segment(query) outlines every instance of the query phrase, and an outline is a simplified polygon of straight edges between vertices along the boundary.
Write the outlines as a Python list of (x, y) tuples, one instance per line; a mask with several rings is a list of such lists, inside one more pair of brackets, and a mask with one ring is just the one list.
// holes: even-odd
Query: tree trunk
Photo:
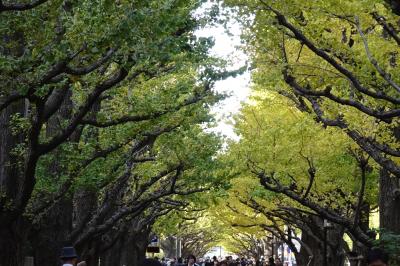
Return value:
[(387, 232), (398, 234), (400, 234), (400, 190), (399, 179), (395, 177), (391, 177), (388, 172), (382, 169), (380, 172), (380, 184), (379, 199), (380, 221), (380, 228), (385, 230)]
[(29, 247), (26, 240), (27, 238), (27, 233), (28, 229), (25, 230), (23, 225), (18, 224), (13, 222), (13, 226), (0, 227), (0, 266), (23, 266), (24, 262), (24, 258), (28, 253), (27, 247), (28, 249)]
[(115, 245), (103, 255), (101, 257), (101, 266), (106, 266), (110, 265), (117, 266), (137, 266), (141, 260), (145, 258), (146, 248), (148, 244), (149, 231), (147, 230), (138, 233), (126, 234), (122, 234)]
[(71, 215), (72, 211), (72, 204), (70, 198), (65, 198), (56, 204), (49, 210), (47, 215), (41, 222), (41, 229), (32, 235), (31, 242), (33, 243), (35, 252), (35, 264), (42, 266), (51, 266), (58, 265), (60, 261), (59, 257), (61, 248), (65, 245), (69, 245), (70, 244), (65, 242), (68, 238), (71, 229), (72, 217)]
[(14, 201), (18, 196), (19, 189), (21, 188), (22, 182), (24, 159), (20, 156), (15, 155), (14, 152), (18, 145), (23, 143), (24, 138), (23, 134), (14, 132), (11, 127), (12, 116), (18, 114), (23, 118), (27, 108), (26, 103), (22, 101), (11, 105), (0, 113), (0, 259), (0, 266), (7, 266), (22, 265), (24, 256), (26, 255), (23, 246), (26, 241), (26, 227), (24, 223), (24, 218), (20, 217), (16, 219), (10, 217), (8, 213), (14, 210)]
[[(68, 237), (71, 231), (72, 225), (72, 200), (70, 196), (65, 196), (58, 202), (57, 202), (47, 210), (44, 216), (39, 222), (40, 229), (32, 235), (31, 240), (34, 246), (35, 260), (35, 264), (43, 266), (50, 266), (57, 265), (60, 261), (59, 257), (61, 248), (64, 246), (70, 246), (72, 243), (67, 243)], [(59, 109), (48, 121), (46, 125), (46, 133), (47, 137), (52, 137), (60, 131), (60, 122), (70, 118), (72, 109), (71, 92), (69, 92), (64, 97)], [(60, 178), (65, 171), (59, 162), (62, 155), (59, 149), (55, 149), (51, 154), (52, 158), (52, 162), (48, 170), (52, 178), (55, 183), (63, 183)]]
[(177, 239), (174, 237), (170, 236), (165, 239), (161, 241), (161, 247), (166, 257), (171, 258), (177, 257), (176, 256), (177, 252), (176, 247), (177, 242), (176, 244)]
[[(301, 241), (308, 246), (313, 253), (313, 258), (309, 266), (320, 266), (324, 265), (324, 242), (327, 241), (327, 266), (343, 266), (345, 257), (343, 251), (343, 238), (344, 230), (339, 226), (334, 224), (327, 232), (327, 236), (326, 240), (324, 236), (323, 220), (317, 217), (309, 217), (308, 226), (308, 230), (302, 230)], [(305, 248), (300, 248), (300, 252), (296, 255), (297, 265), (308, 265), (309, 258), (309, 254)]]

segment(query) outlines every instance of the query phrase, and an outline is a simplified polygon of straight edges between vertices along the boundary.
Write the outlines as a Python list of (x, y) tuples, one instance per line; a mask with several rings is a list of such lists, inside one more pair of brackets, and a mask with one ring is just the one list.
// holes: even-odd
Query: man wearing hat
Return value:
[(62, 260), (63, 266), (76, 266), (78, 261), (78, 256), (74, 248), (75, 247), (63, 247), (61, 251), (60, 259)]

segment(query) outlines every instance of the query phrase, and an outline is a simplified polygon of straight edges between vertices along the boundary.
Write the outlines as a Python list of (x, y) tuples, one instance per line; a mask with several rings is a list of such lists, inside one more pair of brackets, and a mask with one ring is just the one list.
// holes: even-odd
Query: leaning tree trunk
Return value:
[[(60, 261), (59, 257), (60, 251), (62, 247), (71, 244), (67, 242), (72, 226), (72, 215), (73, 211), (72, 204), (72, 198), (67, 193), (63, 198), (51, 206), (43, 216), (39, 222), (40, 229), (32, 236), (31, 240), (34, 246), (35, 252), (35, 261), (36, 265), (47, 266), (57, 265)], [(73, 104), (71, 100), (72, 93), (68, 91), (64, 96), (59, 110), (51, 117), (46, 125), (46, 135), (50, 138), (57, 134), (61, 129), (59, 122), (70, 118)], [(61, 176), (65, 173), (65, 169), (60, 164), (62, 153), (61, 149), (56, 149), (48, 156), (52, 156), (52, 162), (49, 167), (48, 172), (51, 176), (53, 182), (61, 184), (62, 183)], [(79, 140), (71, 136), (70, 141), (75, 142)], [(49, 101), (52, 101), (52, 96), (50, 96)], [(56, 90), (52, 95), (56, 95)]]

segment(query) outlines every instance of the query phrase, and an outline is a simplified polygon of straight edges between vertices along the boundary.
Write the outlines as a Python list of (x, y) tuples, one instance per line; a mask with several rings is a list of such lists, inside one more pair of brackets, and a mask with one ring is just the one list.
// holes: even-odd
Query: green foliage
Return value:
[(384, 229), (376, 230), (378, 234), (379, 232), (379, 239), (374, 242), (375, 246), (379, 247), (386, 251), (387, 253), (391, 254), (391, 263), (394, 265), (399, 263), (400, 261), (400, 248), (398, 244), (400, 240), (400, 236)]

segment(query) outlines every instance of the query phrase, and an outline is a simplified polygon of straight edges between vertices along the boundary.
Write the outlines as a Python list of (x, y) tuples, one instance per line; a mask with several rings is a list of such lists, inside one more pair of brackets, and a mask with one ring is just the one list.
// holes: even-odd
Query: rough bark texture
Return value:
[[(83, 228), (89, 220), (91, 216), (97, 205), (97, 192), (84, 188), (82, 188), (75, 192), (73, 202), (73, 227), (75, 231), (78, 228)], [(90, 241), (86, 242), (82, 245), (76, 247), (83, 258), (87, 261), (88, 265), (92, 265), (91, 263), (97, 263), (98, 259), (98, 244), (95, 238)], [(100, 240), (97, 241), (100, 242)], [(98, 264), (93, 264), (94, 265)]]
[(145, 230), (139, 233), (133, 233), (121, 234), (121, 236), (118, 240), (113, 247), (103, 254), (100, 259), (101, 263), (101, 266), (115, 265), (116, 266), (137, 266), (141, 260), (145, 258), (146, 248), (148, 244), (149, 236), (149, 230)]
[(26, 229), (23, 218), (13, 221), (7, 216), (7, 212), (12, 210), (14, 207), (13, 199), (17, 198), (21, 183), (23, 172), (23, 158), (17, 156), (13, 154), (14, 149), (23, 142), (24, 137), (23, 134), (16, 134), (12, 130), (11, 125), (12, 115), (19, 114), (23, 117), (26, 112), (27, 106), (22, 101), (11, 105), (0, 113), (0, 211), (3, 215), (0, 216), (0, 266), (7, 266), (22, 265), (24, 250), (23, 246), (26, 241)]
[[(323, 222), (320, 218), (316, 217), (310, 217), (308, 225), (310, 230), (302, 230), (301, 241), (305, 244), (312, 250), (313, 254), (313, 258), (309, 266), (322, 266), (324, 261), (324, 233)], [(327, 238), (328, 247), (327, 250), (328, 266), (344, 266), (343, 241), (343, 229), (337, 225), (333, 225), (333, 227), (328, 229)], [(309, 259), (309, 255), (305, 248), (301, 248), (299, 254), (297, 254), (296, 259), (298, 265), (308, 265)]]
[(26, 240), (27, 238), (27, 233), (28, 229), (24, 229), (24, 223), (22, 220), (21, 222), (15, 223), (7, 227), (2, 227), (0, 230), (0, 266), (23, 266), (24, 260), (24, 256), (29, 253), (30, 248)]
[(400, 190), (399, 179), (391, 176), (383, 169), (380, 172), (380, 185), (379, 198), (380, 220), (380, 228), (382, 228), (389, 232), (400, 234)]
[(56, 265), (60, 262), (59, 257), (60, 251), (63, 246), (68, 244), (65, 242), (71, 229), (71, 222), (72, 204), (70, 198), (65, 198), (53, 206), (41, 223), (41, 229), (35, 234), (33, 234), (31, 241), (34, 246), (35, 265), (46, 266), (52, 266)]
[[(35, 264), (43, 266), (49, 266), (56, 265), (60, 262), (59, 257), (60, 251), (63, 246), (70, 245), (66, 241), (71, 230), (72, 224), (72, 200), (70, 196), (67, 195), (59, 201), (50, 207), (50, 208), (39, 222), (39, 229), (32, 235), (31, 239), (33, 244), (35, 259)], [(59, 122), (70, 118), (72, 108), (71, 93), (68, 93), (65, 98), (60, 108), (54, 116), (50, 118), (46, 126), (46, 134), (49, 138), (54, 136), (61, 130)], [(63, 172), (62, 166), (59, 164), (60, 151), (57, 149), (53, 151), (51, 155), (53, 159), (48, 171), (55, 182), (60, 182), (60, 176)]]

